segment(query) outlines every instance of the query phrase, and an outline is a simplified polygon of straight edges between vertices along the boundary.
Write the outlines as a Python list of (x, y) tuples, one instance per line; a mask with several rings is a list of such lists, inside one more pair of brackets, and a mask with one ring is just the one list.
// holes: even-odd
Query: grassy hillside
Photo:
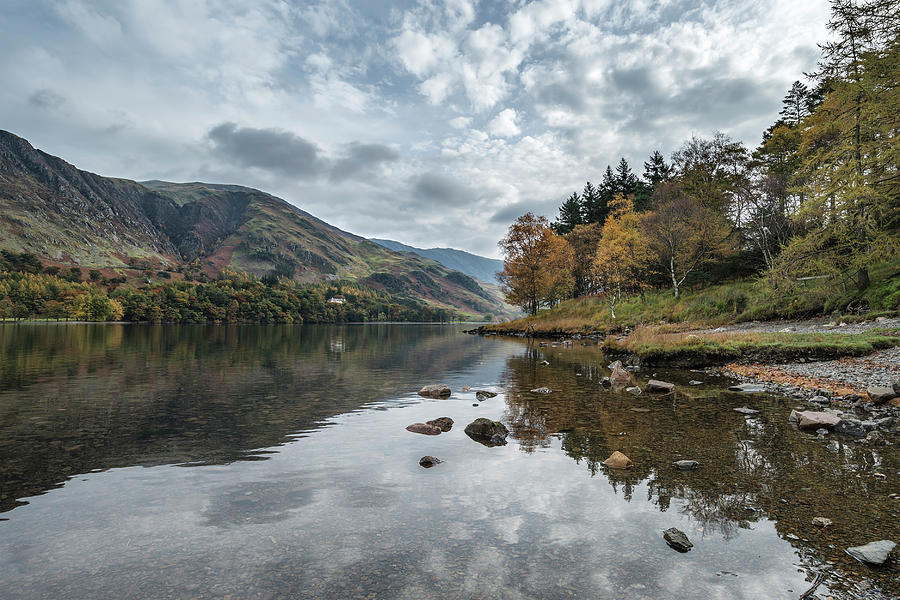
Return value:
[(553, 309), (541, 311), (535, 316), (485, 327), (496, 332), (526, 331), (550, 335), (611, 331), (643, 324), (672, 325), (677, 329), (701, 326), (715, 326), (746, 321), (809, 317), (834, 313), (850, 319), (865, 315), (873, 317), (883, 314), (894, 314), (900, 311), (900, 260), (875, 266), (871, 271), (872, 283), (864, 293), (857, 293), (851, 282), (829, 281), (813, 281), (795, 284), (792, 289), (773, 289), (766, 279), (743, 280), (695, 290), (685, 290), (681, 297), (676, 299), (669, 290), (660, 290), (646, 293), (644, 299), (633, 297), (615, 306), (616, 319), (611, 318), (608, 304), (600, 297), (585, 297), (564, 301)]

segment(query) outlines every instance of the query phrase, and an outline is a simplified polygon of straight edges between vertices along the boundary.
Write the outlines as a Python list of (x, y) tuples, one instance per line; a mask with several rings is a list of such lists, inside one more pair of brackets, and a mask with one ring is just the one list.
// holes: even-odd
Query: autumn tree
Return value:
[(537, 217), (530, 212), (518, 218), (510, 227), (507, 234), (498, 244), (504, 256), (504, 268), (497, 276), (506, 299), (510, 303), (521, 307), (529, 314), (534, 315), (542, 305), (553, 305), (570, 294), (572, 283), (572, 265), (573, 257), (571, 248), (566, 240), (554, 233), (545, 217)]
[(610, 214), (603, 226), (594, 261), (594, 274), (609, 306), (612, 318), (616, 318), (615, 307), (627, 293), (639, 292), (646, 287), (645, 272), (649, 256), (640, 229), (640, 216), (634, 210), (633, 199), (619, 194), (614, 197), (610, 207)]
[(723, 216), (700, 204), (681, 190), (677, 184), (664, 184), (657, 190), (655, 210), (645, 215), (641, 224), (647, 244), (657, 263), (670, 280), (675, 298), (679, 297), (681, 286), (688, 276), (712, 260), (727, 253), (731, 247), (729, 243), (731, 228)]

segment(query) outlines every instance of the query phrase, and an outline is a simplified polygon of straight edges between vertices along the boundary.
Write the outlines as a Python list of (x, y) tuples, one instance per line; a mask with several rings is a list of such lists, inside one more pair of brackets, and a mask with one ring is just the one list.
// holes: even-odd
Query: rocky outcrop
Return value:
[(416, 433), (427, 435), (438, 435), (442, 432), (441, 428), (434, 425), (423, 423), (415, 423), (406, 427), (406, 430), (411, 432)]
[(464, 431), (473, 440), (487, 446), (492, 446), (505, 445), (509, 431), (502, 423), (485, 418), (479, 418), (467, 425)]
[(614, 451), (607, 459), (603, 461), (603, 464), (609, 468), (614, 469), (627, 469), (632, 467), (633, 463), (630, 458), (620, 451)]
[(674, 527), (664, 531), (664, 539), (669, 546), (678, 551), (684, 553), (689, 551), (693, 546), (686, 534)]
[(847, 548), (846, 552), (851, 556), (860, 562), (876, 566), (884, 564), (887, 560), (890, 554), (896, 546), (895, 542), (888, 540), (879, 540), (860, 546)]
[(445, 398), (451, 396), (451, 390), (449, 386), (445, 384), (430, 384), (422, 387), (418, 393), (420, 396), (432, 398)]

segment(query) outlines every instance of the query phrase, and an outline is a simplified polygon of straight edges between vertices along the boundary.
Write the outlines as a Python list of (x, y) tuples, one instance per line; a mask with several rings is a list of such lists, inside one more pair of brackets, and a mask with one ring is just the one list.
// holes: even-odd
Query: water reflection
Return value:
[[(7, 521), (0, 523), (0, 566), (8, 598), (583, 598), (798, 598), (819, 569), (831, 573), (825, 591), (838, 598), (869, 579), (897, 598), (897, 563), (878, 571), (857, 565), (843, 555), (843, 548), (873, 539), (900, 538), (897, 503), (886, 499), (900, 467), (895, 446), (875, 448), (838, 438), (821, 440), (795, 431), (787, 422), (790, 402), (725, 393), (721, 382), (703, 373), (659, 372), (659, 378), (681, 384), (677, 396), (632, 396), (603, 390), (598, 379), (608, 373), (595, 347), (541, 348), (525, 342), (475, 338), (442, 327), (96, 327), (0, 328), (0, 497)], [(486, 447), (469, 440), (462, 429), (478, 416), (502, 420), (512, 431), (508, 446)], [(459, 425), (439, 436), (412, 435), (404, 426), (448, 415)], [(696, 547), (678, 555), (662, 541), (662, 530), (675, 526), (687, 533)], [(448, 400), (426, 400), (413, 394), (423, 383), (448, 382), (455, 392)], [(607, 471), (600, 463), (614, 450), (622, 450), (636, 462), (629, 471)], [(504, 392), (480, 403), (463, 385)], [(697, 459), (701, 469), (685, 473), (671, 466), (676, 459)], [(445, 460), (430, 470), (417, 465), (426, 453)], [(730, 410), (748, 403), (761, 412), (748, 417)], [(835, 521), (827, 530), (810, 525), (816, 515)], [(529, 391), (544, 386), (555, 391), (547, 396)]]

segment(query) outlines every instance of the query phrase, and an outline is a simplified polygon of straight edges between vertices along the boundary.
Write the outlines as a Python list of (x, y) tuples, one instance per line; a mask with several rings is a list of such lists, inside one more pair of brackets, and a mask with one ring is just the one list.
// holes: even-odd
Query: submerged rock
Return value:
[(424, 423), (415, 423), (406, 427), (406, 430), (414, 433), (418, 433), (426, 435), (438, 435), (442, 432), (441, 428), (436, 426)]
[(443, 460), (437, 458), (432, 456), (423, 456), (419, 461), (419, 465), (426, 468), (429, 468), (435, 465), (443, 462)]
[(442, 432), (446, 432), (451, 430), (454, 423), (453, 419), (449, 417), (439, 417), (439, 418), (425, 422), (429, 425), (440, 428)]
[(867, 394), (870, 400), (875, 404), (883, 404), (897, 396), (897, 395), (892, 387), (884, 386), (869, 386), (867, 390)]
[(648, 392), (657, 393), (670, 393), (674, 392), (676, 388), (675, 384), (652, 379), (649, 380), (644, 389)]
[(634, 386), (629, 387), (625, 388), (625, 391), (632, 394), (637, 396), (641, 395), (642, 391), (640, 387)]
[(694, 460), (680, 460), (674, 462), (673, 465), (678, 469), (684, 471), (688, 471), (698, 469), (700, 465), (698, 461)]
[(497, 393), (485, 390), (476, 390), (476, 399), (480, 401), (491, 398), (496, 397)]
[(664, 531), (664, 538), (667, 544), (674, 549), (682, 553), (687, 552), (693, 547), (686, 534), (674, 527)]
[(893, 541), (887, 540), (879, 540), (860, 546), (847, 548), (846, 553), (861, 562), (873, 565), (881, 565), (886, 562), (891, 552), (897, 546)]
[(610, 378), (612, 385), (617, 386), (629, 386), (632, 382), (631, 374), (624, 369), (618, 361), (614, 364)]
[(509, 432), (507, 428), (502, 423), (485, 418), (479, 418), (467, 425), (464, 431), (473, 440), (488, 446), (504, 445)]
[(547, 394), (552, 393), (552, 390), (548, 388), (544, 387), (538, 387), (540, 388), (532, 389), (531, 391), (532, 393)]
[(751, 383), (744, 383), (728, 387), (728, 390), (731, 391), (749, 393), (763, 393), (767, 391), (764, 385)]
[(830, 405), (830, 399), (824, 396), (818, 395), (810, 398), (809, 402), (816, 404), (824, 405), (825, 406)]
[(867, 432), (861, 421), (850, 418), (842, 418), (834, 427), (833, 429), (835, 433), (856, 437), (865, 437)]
[(702, 381), (694, 380), (690, 380), (688, 383), (693, 386), (700, 385), (704, 383)]
[(759, 412), (759, 410), (754, 409), (744, 406), (745, 407), (740, 407), (732, 409), (736, 412), (747, 415), (760, 413)]
[(418, 394), (424, 397), (437, 398), (443, 398), (451, 396), (451, 388), (445, 384), (430, 384), (422, 387)]
[(828, 527), (832, 525), (832, 520), (824, 517), (819, 516), (812, 519), (812, 524), (823, 528)]
[(603, 461), (603, 464), (610, 468), (617, 469), (627, 469), (633, 467), (633, 461), (620, 451), (614, 451), (607, 459)]

